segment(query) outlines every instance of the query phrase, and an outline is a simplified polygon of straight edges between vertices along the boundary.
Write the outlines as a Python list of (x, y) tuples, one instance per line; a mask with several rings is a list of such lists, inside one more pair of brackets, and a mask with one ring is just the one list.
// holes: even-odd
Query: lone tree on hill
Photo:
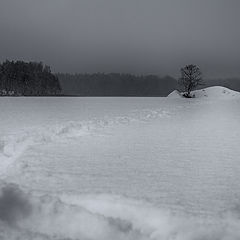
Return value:
[(196, 89), (197, 86), (203, 85), (202, 74), (199, 68), (195, 65), (190, 64), (192, 65), (187, 65), (183, 68), (181, 68), (181, 76), (178, 81), (178, 84), (183, 87), (185, 92), (183, 96), (187, 98), (191, 98), (191, 91), (195, 89)]

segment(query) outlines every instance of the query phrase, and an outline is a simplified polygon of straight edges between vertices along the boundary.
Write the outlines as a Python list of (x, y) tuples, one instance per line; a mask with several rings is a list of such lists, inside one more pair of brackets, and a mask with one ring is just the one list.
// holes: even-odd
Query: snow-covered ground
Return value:
[(195, 92), (196, 99), (185, 99), (180, 97), (176, 91), (167, 98), (0, 98), (0, 165), (1, 183), (0, 206), (0, 239), (75, 239), (110, 240), (114, 239), (205, 240), (231, 240), (240, 238), (240, 94), (222, 87), (215, 87)]

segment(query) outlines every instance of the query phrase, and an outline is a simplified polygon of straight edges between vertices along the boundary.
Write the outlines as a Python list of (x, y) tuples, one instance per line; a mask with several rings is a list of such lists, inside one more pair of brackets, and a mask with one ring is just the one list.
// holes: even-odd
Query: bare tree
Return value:
[(178, 81), (179, 85), (183, 87), (185, 92), (183, 96), (189, 98), (191, 98), (191, 91), (195, 89), (196, 89), (197, 86), (203, 85), (202, 74), (199, 68), (195, 65), (190, 64), (192, 65), (187, 65), (183, 68), (181, 68), (181, 76)]

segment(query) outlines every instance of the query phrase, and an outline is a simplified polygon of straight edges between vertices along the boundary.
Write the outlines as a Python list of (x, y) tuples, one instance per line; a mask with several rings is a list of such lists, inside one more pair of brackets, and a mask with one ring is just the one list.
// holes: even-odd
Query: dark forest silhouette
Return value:
[[(170, 93), (175, 90), (179, 88), (177, 80), (171, 76), (167, 76), (162, 78), (154, 75), (141, 76), (137, 76), (129, 74), (109, 73), (111, 74), (97, 73), (95, 74), (57, 74), (59, 80), (62, 88), (64, 95), (81, 96), (157, 96), (166, 97)], [(198, 89), (214, 86), (222, 86), (240, 92), (240, 78), (210, 79), (204, 77), (204, 85), (200, 85), (195, 88)]]
[(166, 96), (177, 88), (177, 81), (173, 78), (169, 76), (166, 76), (162, 78), (154, 75), (138, 76), (127, 74), (112, 73), (108, 74), (100, 73), (94, 74), (57, 74), (63, 90), (65, 95), (90, 96)]
[[(178, 88), (177, 80), (169, 76), (161, 77), (154, 75), (137, 76), (130, 74), (111, 73), (107, 74), (103, 73), (85, 74), (65, 74), (61, 73), (57, 74), (52, 74), (50, 67), (43, 64), (44, 63), (16, 61), (8, 61), (8, 60), (0, 64), (0, 95), (3, 96), (140, 96), (138, 97), (145, 96), (159, 96), (164, 97), (173, 91)], [(240, 92), (240, 78), (220, 79), (208, 79), (204, 78), (204, 87), (215, 86), (223, 86)], [(196, 89), (202, 88), (202, 86), (197, 86)]]
[(0, 95), (4, 96), (5, 95), (10, 96), (8, 95), (15, 96), (40, 96), (57, 95), (61, 93), (61, 88), (58, 79), (55, 75), (51, 73), (50, 67), (42, 64), (42, 63), (31, 62), (27, 63), (22, 61), (8, 61), (8, 60), (0, 64)]

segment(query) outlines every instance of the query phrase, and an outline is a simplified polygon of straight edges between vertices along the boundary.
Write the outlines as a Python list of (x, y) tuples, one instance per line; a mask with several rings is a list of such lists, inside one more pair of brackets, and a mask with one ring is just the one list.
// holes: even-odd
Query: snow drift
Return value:
[[(227, 99), (240, 98), (240, 93), (236, 91), (231, 90), (227, 88), (219, 86), (213, 86), (215, 87), (211, 87), (199, 90), (192, 91), (192, 95), (196, 97), (194, 98), (207, 98), (219, 100), (223, 99)], [(176, 90), (174, 91), (167, 96), (170, 98), (182, 98), (182, 94), (178, 91)]]

